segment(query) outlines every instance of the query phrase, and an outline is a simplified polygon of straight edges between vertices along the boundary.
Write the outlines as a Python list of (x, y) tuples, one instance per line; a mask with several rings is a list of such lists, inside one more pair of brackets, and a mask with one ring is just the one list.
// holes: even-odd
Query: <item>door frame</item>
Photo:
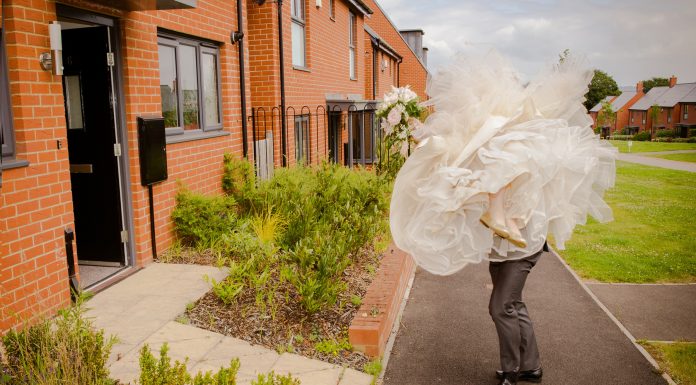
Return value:
[(129, 150), (124, 100), (122, 56), (119, 19), (103, 15), (57, 3), (56, 8), (56, 14), (58, 18), (65, 18), (110, 27), (111, 49), (116, 59), (113, 71), (113, 90), (115, 95), (117, 110), (115, 114), (116, 136), (121, 146), (121, 155), (117, 160), (119, 166), (117, 171), (120, 182), (120, 195), (123, 226), (127, 232), (128, 239), (124, 250), (126, 254), (125, 259), (125, 268), (136, 266), (135, 240), (133, 214), (133, 199), (130, 185)]

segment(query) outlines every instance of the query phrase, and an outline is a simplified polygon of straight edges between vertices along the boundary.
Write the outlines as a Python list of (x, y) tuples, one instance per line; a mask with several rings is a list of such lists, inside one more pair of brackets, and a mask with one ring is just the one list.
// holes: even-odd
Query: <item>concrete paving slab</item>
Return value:
[(669, 341), (681, 340), (696, 341), (696, 285), (692, 284), (681, 285), (627, 284), (604, 284), (588, 283), (587, 285), (600, 300), (631, 333), (637, 339)]
[(338, 385), (345, 385), (349, 384), (354, 385), (371, 385), (373, 377), (371, 375), (348, 368), (346, 368), (344, 372)]
[(272, 370), (278, 373), (287, 374), (285, 373), (297, 374), (307, 372), (312, 372), (340, 368), (339, 366), (321, 361), (310, 359), (296, 354), (286, 353), (281, 355), (273, 367)]
[[(446, 277), (435, 276), (418, 270), (384, 377), (384, 385), (419, 385), (426, 384), (459, 385), (470, 384), (474, 385), (497, 384), (494, 373), (499, 367), (497, 335), (487, 307), (491, 289), (487, 263), (468, 267), (456, 274)], [(555, 256), (545, 253), (529, 277), (524, 296), (534, 323), (545, 373), (544, 383), (571, 385), (606, 384), (619, 385), (662, 385), (666, 383), (628, 339), (598, 306)]]

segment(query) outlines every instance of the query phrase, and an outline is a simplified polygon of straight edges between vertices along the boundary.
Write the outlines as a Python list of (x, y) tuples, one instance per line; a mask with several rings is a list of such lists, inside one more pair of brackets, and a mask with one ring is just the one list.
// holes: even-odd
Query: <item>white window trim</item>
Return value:
[[(293, 60), (292, 64), (294, 68), (301, 69), (307, 69), (307, 39), (306, 16), (306, 9), (305, 5), (304, 0), (291, 0), (291, 21), (292, 23), (301, 27), (303, 31), (302, 47), (303, 63), (294, 63), (294, 46), (293, 49)], [(301, 6), (299, 10), (296, 9), (297, 5)], [(293, 39), (290, 44), (294, 43)], [(292, 27), (291, 29), (291, 35), (292, 33)]]
[[(357, 53), (357, 15), (350, 11), (349, 14), (349, 65), (349, 76), (351, 80), (357, 80), (357, 60), (358, 62)], [(354, 60), (350, 60), (351, 54), (353, 59)]]

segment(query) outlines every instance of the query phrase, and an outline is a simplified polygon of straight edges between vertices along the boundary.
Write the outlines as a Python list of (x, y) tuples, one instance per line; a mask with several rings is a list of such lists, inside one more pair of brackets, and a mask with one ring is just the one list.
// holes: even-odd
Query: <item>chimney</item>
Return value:
[(642, 94), (644, 89), (644, 86), (643, 81), (639, 81), (636, 85), (636, 91), (638, 94)]
[(420, 29), (413, 29), (411, 30), (399, 30), (400, 34), (402, 35), (404, 39), (416, 55), (420, 58), (422, 58), (423, 52), (423, 47), (422, 43), (424, 32)]
[(429, 49), (427, 47), (423, 47), (422, 56), (422, 60), (424, 65), (427, 67), (427, 62)]
[(677, 83), (677, 78), (673, 75), (672, 75), (669, 80), (669, 86), (670, 88), (674, 87)]

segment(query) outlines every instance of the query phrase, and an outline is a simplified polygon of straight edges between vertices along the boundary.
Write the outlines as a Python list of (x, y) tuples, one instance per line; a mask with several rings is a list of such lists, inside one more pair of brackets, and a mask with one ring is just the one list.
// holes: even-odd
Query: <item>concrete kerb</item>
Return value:
[(664, 371), (660, 368), (658, 363), (654, 359), (636, 340), (629, 330), (619, 321), (588, 287), (578, 275), (553, 248), (549, 247), (551, 253), (556, 256), (561, 263), (575, 279), (583, 289), (604, 312), (616, 325), (631, 342), (634, 346), (657, 371), (661, 371), (661, 376), (667, 381), (669, 385), (677, 385), (671, 377)]
[(382, 384), (383, 380), (394, 343), (401, 324), (401, 320), (411, 292), (415, 278), (415, 274), (418, 268), (417, 264), (416, 267), (412, 270), (410, 278), (400, 305), (398, 313), (393, 324), (383, 357), (381, 361), (382, 369), (377, 379), (377, 384)]

